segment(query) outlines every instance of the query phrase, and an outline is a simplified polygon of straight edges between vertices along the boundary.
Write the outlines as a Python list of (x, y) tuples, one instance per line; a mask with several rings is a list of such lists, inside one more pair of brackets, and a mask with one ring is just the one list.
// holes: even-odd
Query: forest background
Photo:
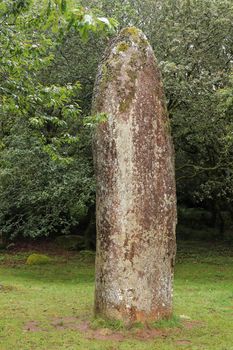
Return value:
[(176, 156), (176, 171), (178, 210), (178, 237), (185, 239), (232, 239), (233, 215), (233, 76), (232, 72), (233, 54), (233, 5), (231, 0), (141, 0), (42, 1), (18, 0), (14, 1), (4, 0), (0, 2), (0, 223), (3, 246), (14, 240), (49, 237), (53, 238), (63, 235), (79, 236), (79, 249), (93, 249), (95, 245), (95, 183), (92, 159), (91, 138), (96, 122), (100, 121), (102, 116), (91, 116), (92, 93), (98, 65), (110, 40), (122, 27), (134, 25), (143, 30), (152, 45), (162, 73)]

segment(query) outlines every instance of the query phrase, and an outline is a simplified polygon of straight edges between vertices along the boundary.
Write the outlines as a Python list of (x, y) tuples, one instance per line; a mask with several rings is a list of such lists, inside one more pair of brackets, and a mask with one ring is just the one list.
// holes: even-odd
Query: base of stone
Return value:
[(115, 320), (122, 321), (125, 325), (136, 323), (138, 322), (142, 323), (146, 323), (155, 322), (160, 320), (169, 319), (172, 317), (172, 308), (170, 307), (157, 308), (148, 313), (148, 312), (143, 311), (132, 307), (130, 308), (117, 307), (113, 308), (114, 307), (105, 308), (100, 311), (98, 307), (96, 307), (95, 312), (95, 316), (110, 320)]

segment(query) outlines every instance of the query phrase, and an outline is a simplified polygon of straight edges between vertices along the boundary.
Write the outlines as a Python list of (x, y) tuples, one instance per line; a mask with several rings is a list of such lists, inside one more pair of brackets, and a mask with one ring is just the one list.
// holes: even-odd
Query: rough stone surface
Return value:
[(143, 33), (135, 28), (125, 28), (111, 44), (99, 68), (94, 92), (93, 107), (93, 114), (106, 113), (106, 120), (97, 125), (94, 140), (94, 154), (97, 183), (97, 241), (96, 274), (95, 309), (96, 314), (109, 318), (122, 320), (126, 323), (138, 321), (144, 322), (169, 317), (172, 312), (172, 295), (173, 271), (176, 247), (175, 240), (176, 212), (176, 202), (174, 172), (174, 156), (160, 75), (152, 49)]

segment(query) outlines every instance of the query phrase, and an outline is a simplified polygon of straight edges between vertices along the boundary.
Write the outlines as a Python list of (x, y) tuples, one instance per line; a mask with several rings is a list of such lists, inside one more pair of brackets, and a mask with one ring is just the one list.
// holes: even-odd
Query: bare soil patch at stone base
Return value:
[(15, 291), (17, 291), (17, 288), (15, 286), (7, 285), (3, 284), (5, 285), (0, 284), (0, 293), (5, 293)]
[[(90, 322), (86, 321), (81, 321), (83, 322), (75, 324), (75, 329), (81, 332), (87, 339), (119, 341), (119, 342), (124, 341), (130, 339), (135, 339), (144, 341), (147, 340), (151, 340), (157, 337), (168, 337), (168, 331), (164, 330), (149, 328), (119, 331), (108, 329), (110, 328), (105, 328), (93, 329)], [(71, 325), (71, 328), (74, 328), (74, 325)], [(68, 324), (65, 325), (69, 326)]]
[(73, 330), (79, 330), (78, 323), (78, 319), (79, 318), (70, 316), (71, 317), (68, 317), (54, 318), (51, 323), (51, 327), (52, 326), (58, 330), (67, 330), (65, 329)]
[(179, 339), (176, 343), (179, 345), (188, 345), (192, 343), (190, 340), (182, 339), (180, 341)]
[(183, 325), (186, 329), (190, 329), (190, 330), (194, 328), (204, 326), (204, 322), (203, 322), (196, 320), (191, 320), (189, 321), (183, 321)]
[(33, 332), (38, 332), (45, 331), (38, 325), (40, 324), (36, 321), (30, 321), (25, 325), (24, 330), (24, 331)]
[[(93, 329), (90, 321), (85, 320), (81, 320), (77, 317), (72, 316), (68, 317), (59, 317), (53, 318), (50, 322), (50, 326), (55, 329), (59, 331), (71, 330), (80, 332), (86, 339), (93, 340), (107, 340), (121, 342), (132, 339), (142, 341), (150, 341), (156, 338), (166, 338), (174, 334), (180, 334), (181, 328), (158, 329), (147, 326), (143, 328), (137, 329), (133, 328), (128, 330), (114, 330), (107, 328), (103, 328)], [(30, 321), (24, 326), (24, 331), (33, 332), (39, 332), (44, 331), (49, 332), (49, 329), (43, 329), (37, 321)], [(203, 322), (194, 320), (192, 321), (185, 321), (182, 323), (183, 327), (189, 330), (203, 325)], [(177, 341), (177, 344), (183, 345), (192, 343), (186, 339), (181, 339)]]

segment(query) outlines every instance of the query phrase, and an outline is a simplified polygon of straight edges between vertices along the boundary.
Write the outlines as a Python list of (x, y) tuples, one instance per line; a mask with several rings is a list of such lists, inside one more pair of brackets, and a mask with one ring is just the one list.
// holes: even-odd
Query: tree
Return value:
[(37, 1), (25, 1), (19, 0), (12, 2), (2, 0), (0, 10), (1, 34), (0, 49), (0, 157), (1, 161), (0, 172), (0, 219), (1, 231), (4, 238), (14, 237), (20, 235), (34, 237), (52, 234), (59, 232), (66, 233), (76, 227), (80, 219), (87, 211), (87, 202), (93, 202), (94, 184), (90, 160), (86, 153), (85, 145), (89, 142), (82, 127), (81, 112), (77, 99), (77, 95), (80, 89), (80, 84), (77, 80), (63, 84), (52, 84), (43, 79), (43, 74), (53, 62), (55, 52), (66, 34), (70, 31), (77, 33), (85, 40), (90, 32), (107, 33), (112, 31), (116, 24), (113, 20), (98, 16), (80, 7), (76, 9), (68, 7), (66, 1), (48, 1), (41, 4)]

